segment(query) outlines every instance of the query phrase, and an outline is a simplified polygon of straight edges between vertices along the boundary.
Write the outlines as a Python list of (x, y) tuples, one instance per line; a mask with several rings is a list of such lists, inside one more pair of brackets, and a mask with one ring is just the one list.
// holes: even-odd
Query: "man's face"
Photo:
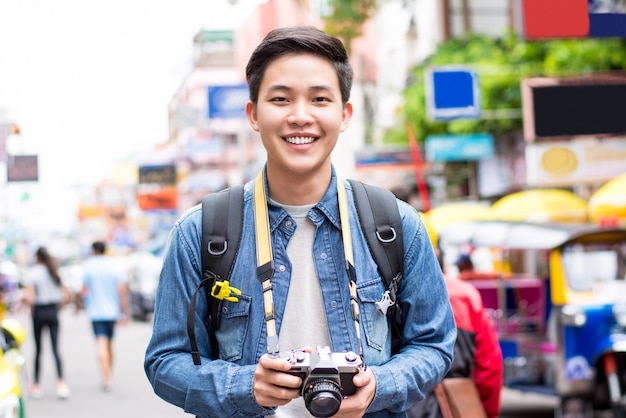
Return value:
[(275, 60), (267, 67), (260, 86), (257, 106), (248, 103), (246, 110), (250, 124), (260, 135), (268, 156), (268, 171), (281, 175), (312, 175), (327, 173), (330, 168), (330, 155), (337, 141), (339, 134), (348, 127), (353, 112), (350, 102), (343, 108), (338, 77), (332, 64), (322, 58), (308, 54), (284, 56)]

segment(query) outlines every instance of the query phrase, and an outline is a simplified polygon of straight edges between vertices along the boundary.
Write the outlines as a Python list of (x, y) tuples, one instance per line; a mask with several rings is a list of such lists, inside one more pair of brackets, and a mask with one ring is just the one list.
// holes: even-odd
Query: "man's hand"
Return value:
[(355, 393), (344, 398), (337, 414), (332, 417), (335, 418), (362, 417), (373, 399), (375, 394), (376, 386), (376, 379), (370, 368), (368, 368), (363, 372), (357, 373), (353, 378), (353, 383), (357, 389)]
[(284, 405), (290, 401), (300, 396), (299, 388), (303, 380), (296, 376), (285, 373), (291, 369), (291, 365), (283, 358), (272, 358), (265, 353), (260, 359), (254, 373), (253, 386), (253, 393), (256, 401), (260, 406), (267, 407), (272, 407)]

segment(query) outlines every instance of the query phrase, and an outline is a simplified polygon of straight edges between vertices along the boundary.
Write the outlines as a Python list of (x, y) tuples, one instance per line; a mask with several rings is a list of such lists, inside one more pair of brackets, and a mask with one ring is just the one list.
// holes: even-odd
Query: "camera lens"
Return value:
[(337, 383), (328, 379), (318, 379), (310, 382), (309, 383), (303, 392), (303, 396), (307, 410), (315, 417), (329, 417), (336, 414), (341, 404), (342, 398), (341, 392)]

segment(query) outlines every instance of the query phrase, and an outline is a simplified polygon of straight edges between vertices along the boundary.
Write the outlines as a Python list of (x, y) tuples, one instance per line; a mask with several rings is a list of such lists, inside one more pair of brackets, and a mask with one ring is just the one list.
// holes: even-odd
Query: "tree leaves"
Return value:
[(626, 69), (626, 39), (573, 39), (534, 41), (528, 41), (511, 32), (499, 38), (476, 34), (454, 39), (439, 45), (436, 52), (411, 71), (412, 83), (404, 90), (405, 104), (399, 111), (399, 126), (386, 133), (385, 142), (407, 142), (403, 126), (408, 122), (413, 125), (418, 140), (423, 141), (427, 135), (444, 133), (459, 134), (488, 132), (494, 134), (522, 129), (522, 117), (472, 120), (454, 120), (446, 122), (428, 120), (425, 98), (425, 72), (430, 66), (459, 65), (472, 67), (479, 74), (481, 94), (481, 105), (484, 110), (518, 109), (522, 107), (520, 84), (523, 78), (532, 76), (561, 77), (604, 71)]

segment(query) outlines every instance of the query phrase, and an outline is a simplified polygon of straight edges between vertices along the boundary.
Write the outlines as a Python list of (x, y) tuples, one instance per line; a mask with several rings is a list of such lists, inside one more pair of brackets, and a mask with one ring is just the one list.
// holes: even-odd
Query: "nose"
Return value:
[(303, 101), (293, 103), (291, 110), (287, 118), (287, 122), (290, 124), (301, 125), (305, 125), (313, 122), (313, 117), (310, 111), (308, 104)]

